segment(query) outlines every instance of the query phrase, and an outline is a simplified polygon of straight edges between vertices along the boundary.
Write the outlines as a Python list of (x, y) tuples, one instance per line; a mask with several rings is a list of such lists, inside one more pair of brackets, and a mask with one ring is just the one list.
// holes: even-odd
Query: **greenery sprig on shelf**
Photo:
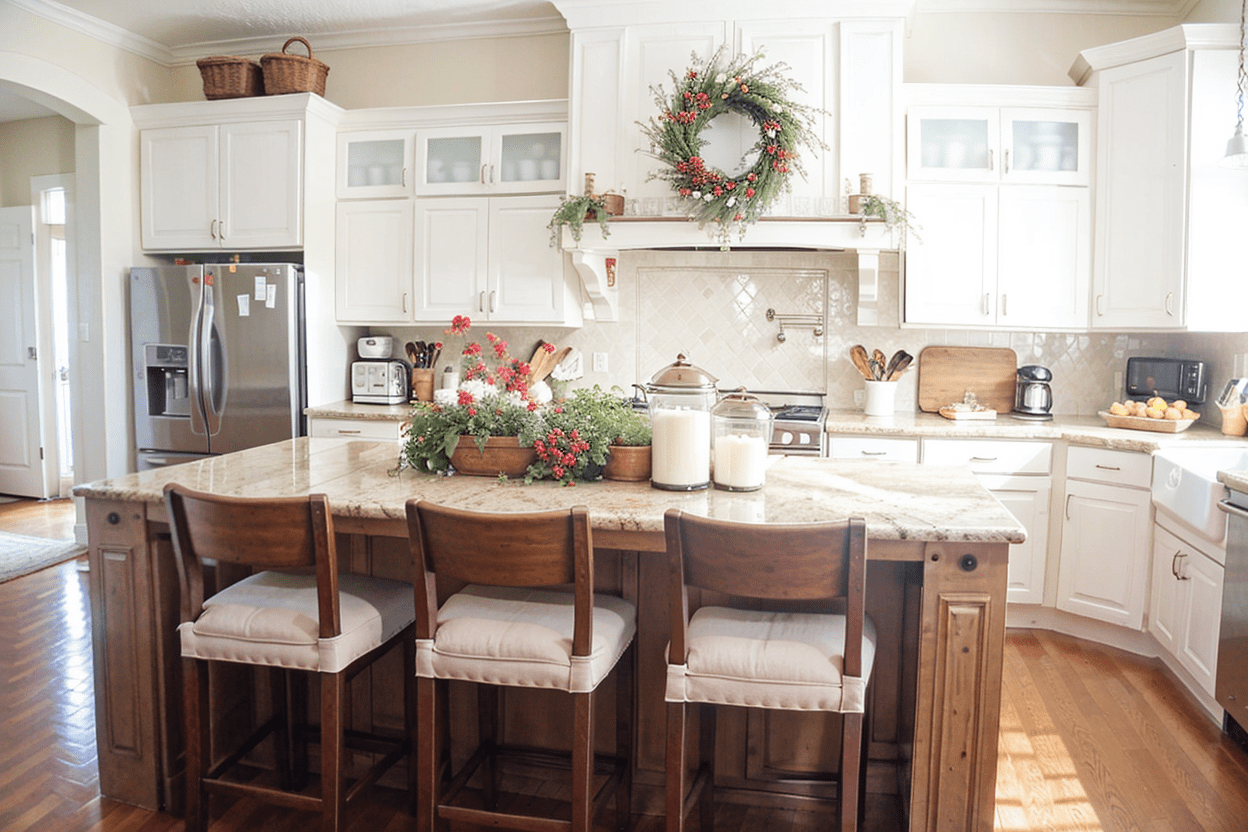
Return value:
[(883, 220), (888, 230), (900, 229), (899, 248), (904, 249), (908, 237), (912, 236), (917, 242), (923, 242), (917, 232), (920, 227), (912, 214), (899, 203), (887, 197), (876, 195), (866, 195), (860, 198), (859, 208), (860, 226), (865, 234), (866, 221), (867, 217), (875, 217)]
[(550, 232), (550, 246), (557, 247), (560, 243), (561, 227), (567, 226), (574, 242), (579, 244), (582, 238), (584, 221), (588, 218), (598, 222), (603, 237), (607, 238), (610, 234), (609, 222), (610, 216), (604, 201), (601, 196), (587, 194), (578, 196), (566, 196), (561, 199), (561, 203), (548, 224)]

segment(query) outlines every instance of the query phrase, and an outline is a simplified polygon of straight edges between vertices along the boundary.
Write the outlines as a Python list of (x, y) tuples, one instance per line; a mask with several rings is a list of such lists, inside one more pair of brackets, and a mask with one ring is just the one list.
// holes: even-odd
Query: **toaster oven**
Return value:
[(351, 370), (352, 402), (357, 403), (384, 404), (402, 404), (408, 400), (409, 384), (407, 364), (399, 360), (387, 360), (385, 361), (356, 361), (352, 363)]

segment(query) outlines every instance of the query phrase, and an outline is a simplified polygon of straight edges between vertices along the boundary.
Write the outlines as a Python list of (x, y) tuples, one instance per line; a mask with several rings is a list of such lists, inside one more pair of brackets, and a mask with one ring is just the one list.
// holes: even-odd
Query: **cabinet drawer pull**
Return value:
[(1067, 494), (1065, 502), (1064, 510), (1065, 520), (1070, 521), (1071, 519), (1069, 511), (1070, 500), (1073, 495)]
[(479, 183), (483, 185), (486, 184), (486, 168), (487, 166), (484, 162), (481, 166), (479, 176)]
[(972, 456), (969, 461), (972, 462), (992, 462), (997, 460), (997, 457), (988, 457)]
[(1108, 466), (1100, 464), (1096, 464), (1095, 466), (1097, 469), (1113, 471), (1121, 471), (1121, 468), (1117, 466)]
[(995, 168), (994, 157), (995, 151), (991, 149), (988, 152), (988, 170), (994, 170)]
[(982, 311), (985, 316), (989, 315), (991, 312), (991, 293), (985, 293), (983, 297), (982, 307)]
[(1188, 555), (1180, 550), (1174, 554), (1172, 561), (1172, 574), (1176, 579), (1181, 581), (1186, 580), (1190, 580), (1190, 576), (1182, 575), (1182, 565), (1179, 559), (1185, 559)]
[(496, 290), (491, 290), (489, 294), (489, 312), (494, 313), (496, 309), (496, 297), (497, 293)]
[(406, 187), (406, 166), (401, 169), (401, 187)]
[(1007, 296), (1004, 292), (1001, 296), (1000, 307), (1000, 313), (1002, 317), (1006, 317), (1008, 315), (1007, 308)]
[(873, 451), (864, 449), (859, 452), (863, 455), (870, 456), (882, 456), (887, 455), (887, 451), (879, 450), (881, 451)]
[(1096, 313), (1099, 317), (1104, 315), (1103, 304), (1103, 294), (1098, 294), (1096, 297)]
[(1167, 315), (1174, 316), (1173, 304), (1174, 292), (1168, 292), (1165, 298), (1165, 311)]
[(340, 434), (349, 435), (359, 435), (362, 431), (358, 429), (339, 429), (336, 431)]
[(1003, 150), (1003, 161), (1002, 174), (1009, 174), (1009, 154), (1010, 152), (1008, 148)]
[(478, 312), (485, 312), (485, 292), (481, 291), (479, 294), (478, 307)]
[(402, 295), (401, 303), (402, 307), (402, 311), (405, 315), (407, 312), (407, 301), (408, 293), (404, 292)]
[(213, 219), (210, 223), (210, 235), (212, 239), (216, 240), (217, 236), (216, 232), (217, 220)]

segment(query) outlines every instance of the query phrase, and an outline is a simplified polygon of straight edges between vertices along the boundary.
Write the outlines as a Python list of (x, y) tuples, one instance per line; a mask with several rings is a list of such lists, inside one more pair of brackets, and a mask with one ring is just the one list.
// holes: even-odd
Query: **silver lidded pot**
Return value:
[(716, 377), (689, 363), (684, 354), (679, 354), (676, 361), (656, 373), (645, 387), (652, 430), (652, 462), (651, 483), (653, 487), (666, 490), (689, 491), (706, 489), (710, 486), (711, 410), (717, 400)]
[(722, 397), (711, 410), (712, 428), (713, 482), (717, 489), (733, 491), (756, 491), (763, 487), (773, 424), (772, 411), (755, 396), (741, 388)]

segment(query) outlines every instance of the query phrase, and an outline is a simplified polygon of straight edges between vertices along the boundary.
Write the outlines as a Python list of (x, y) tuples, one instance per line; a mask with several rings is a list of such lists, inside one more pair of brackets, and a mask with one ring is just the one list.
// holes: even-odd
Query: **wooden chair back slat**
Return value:
[(183, 621), (195, 619), (203, 609), (203, 559), (248, 566), (256, 570), (317, 567), (321, 638), (340, 634), (335, 537), (327, 496), (320, 494), (294, 498), (240, 498), (195, 491), (171, 482), (164, 491), (183, 592)]
[(841, 600), (845, 607), (847, 634), (844, 670), (849, 676), (861, 673), (861, 644), (865, 612), (865, 580), (867, 545), (864, 521), (860, 518), (820, 524), (748, 524), (697, 517), (672, 508), (665, 513), (665, 534), (668, 557), (671, 631), (669, 660), (677, 665), (684, 662), (689, 614), (688, 588), (697, 588), (749, 600), (777, 603)]
[(417, 614), (417, 638), (430, 638), (436, 628), (437, 602), (436, 580), (440, 577), (469, 583), (509, 587), (543, 587), (573, 584), (576, 598), (576, 619), (573, 650), (575, 655), (589, 655), (592, 638), (593, 545), (587, 508), (580, 506), (561, 511), (525, 513), (495, 513), (460, 510), (413, 499), (406, 504)]

